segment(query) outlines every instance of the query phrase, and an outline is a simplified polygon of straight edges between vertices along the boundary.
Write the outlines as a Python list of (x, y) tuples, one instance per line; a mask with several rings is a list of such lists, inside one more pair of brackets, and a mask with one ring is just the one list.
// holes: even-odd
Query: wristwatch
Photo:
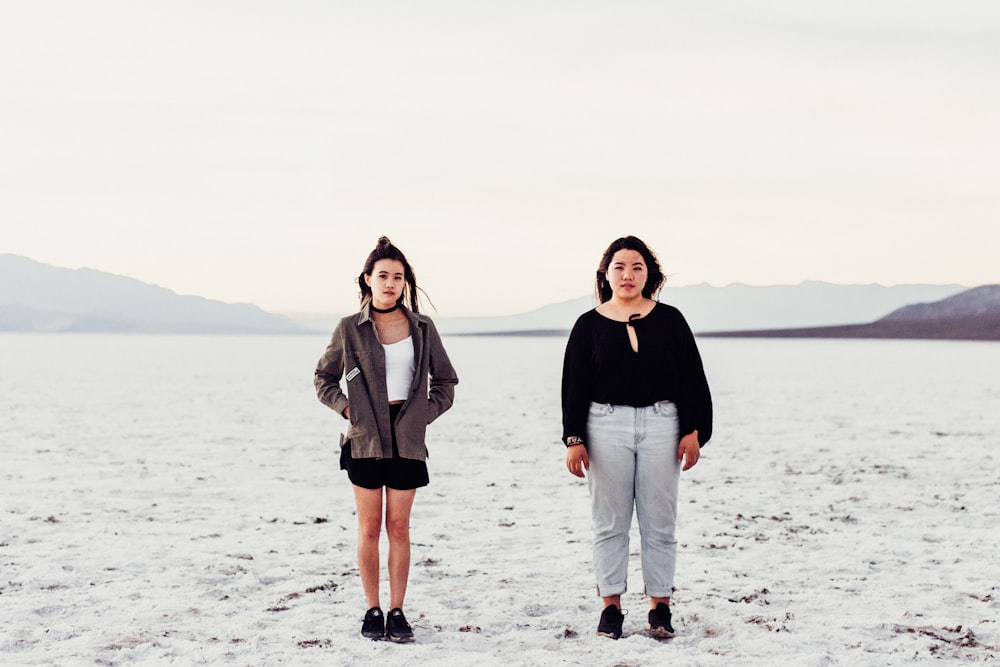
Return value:
[(567, 447), (576, 445), (580, 445), (584, 444), (583, 439), (578, 436), (571, 436), (566, 439), (566, 445)]

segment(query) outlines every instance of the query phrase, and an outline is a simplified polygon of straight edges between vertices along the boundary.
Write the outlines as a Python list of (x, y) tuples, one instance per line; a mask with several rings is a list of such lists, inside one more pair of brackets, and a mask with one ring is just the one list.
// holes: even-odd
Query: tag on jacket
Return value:
[(360, 373), (360, 369), (358, 367), (354, 367), (351, 371), (347, 373), (346, 378), (347, 381), (351, 381), (354, 378)]

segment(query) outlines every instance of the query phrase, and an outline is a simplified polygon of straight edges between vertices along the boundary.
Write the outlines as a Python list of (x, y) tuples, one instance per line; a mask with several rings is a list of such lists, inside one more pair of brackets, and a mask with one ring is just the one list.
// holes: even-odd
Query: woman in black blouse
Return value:
[(567, 469), (582, 478), (586, 469), (590, 489), (595, 536), (594, 557), (598, 593), (604, 603), (597, 633), (617, 639), (622, 633), (621, 595), (626, 591), (630, 528), (634, 506), (640, 524), (642, 568), (646, 594), (651, 598), (648, 632), (657, 637), (673, 637), (670, 605), (676, 561), (676, 523), (679, 474), (697, 464), (701, 447), (710, 439), (712, 427), (712, 401), (700, 356), (691, 330), (678, 309), (654, 300), (665, 279), (654, 253), (639, 238), (628, 236), (615, 240), (604, 253), (596, 277), (596, 291), (600, 305), (577, 318), (565, 350), (562, 383), (563, 437), (567, 447)]

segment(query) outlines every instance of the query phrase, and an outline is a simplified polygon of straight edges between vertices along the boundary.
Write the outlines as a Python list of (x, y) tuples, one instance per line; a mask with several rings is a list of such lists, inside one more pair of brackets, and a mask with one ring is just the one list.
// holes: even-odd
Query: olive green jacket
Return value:
[[(340, 439), (341, 448), (350, 442), (353, 458), (392, 458), (392, 439), (386, 383), (385, 355), (370, 318), (369, 308), (365, 305), (360, 312), (343, 318), (334, 330), (331, 340), (315, 369), (314, 384), (320, 401), (342, 415), (346, 407), (350, 406), (350, 425)], [(395, 421), (395, 428), (399, 457), (424, 461), (428, 455), (425, 440), (426, 426), (451, 407), (458, 378), (445, 350), (439, 334), (430, 318), (399, 306), (410, 321), (410, 329), (415, 355), (415, 373), (410, 392)]]

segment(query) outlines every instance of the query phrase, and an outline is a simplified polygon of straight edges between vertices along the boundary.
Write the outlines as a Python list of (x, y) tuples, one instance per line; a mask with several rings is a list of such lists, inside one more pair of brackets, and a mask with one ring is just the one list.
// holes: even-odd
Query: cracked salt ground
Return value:
[(722, 665), (745, 663), (801, 665), (897, 665), (988, 662), (1000, 658), (1000, 589), (995, 582), (1000, 486), (997, 454), (1000, 437), (1000, 345), (950, 342), (706, 340), (699, 342), (715, 398), (718, 426), (698, 465), (682, 477), (674, 640), (660, 642), (644, 635), (646, 609), (638, 558), (631, 558), (625, 637), (617, 642), (596, 637), (587, 485), (566, 473), (560, 444), (559, 377), (564, 340), (556, 338), (445, 338), (460, 377), (456, 405), (429, 429), (431, 485), (418, 493), (412, 520), (413, 557), (406, 610), (417, 639), (407, 647), (365, 640), (358, 633), (365, 608), (356, 566), (354, 502), (335, 452), (340, 425), (312, 394), (311, 371), (326, 337), (0, 335), (0, 579), (0, 663), (22, 665), (245, 664)]

